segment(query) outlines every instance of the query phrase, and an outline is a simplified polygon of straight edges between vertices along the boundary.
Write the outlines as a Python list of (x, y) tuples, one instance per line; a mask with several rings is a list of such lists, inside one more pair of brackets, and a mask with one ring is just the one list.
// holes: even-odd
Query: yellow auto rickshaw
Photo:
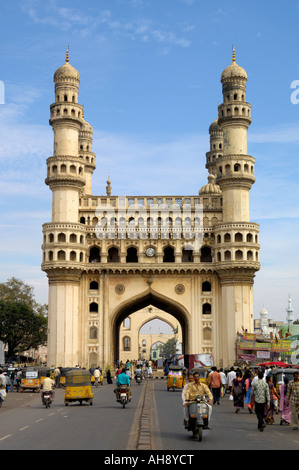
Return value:
[(200, 377), (200, 382), (204, 384), (209, 385), (209, 377), (211, 370), (210, 368), (206, 367), (196, 367), (191, 370), (191, 372), (192, 374), (196, 372), (198, 372)]
[(46, 378), (48, 373), (50, 373), (50, 368), (41, 367), (39, 370), (40, 372), (40, 382), (42, 385), (43, 380)]
[(173, 389), (171, 390), (181, 389), (183, 388), (186, 382), (184, 371), (184, 368), (180, 366), (175, 365), (171, 365), (170, 367), (169, 365), (169, 370), (167, 378), (167, 390)]
[(91, 375), (89, 371), (76, 369), (66, 372), (65, 393), (65, 397), (64, 401), (66, 407), (70, 402), (79, 401), (81, 406), (84, 400), (91, 405), (93, 405), (93, 394), (91, 388)]
[(22, 370), (22, 375), (20, 387), (20, 392), (24, 392), (25, 391), (30, 390), (38, 392), (40, 391), (41, 382), (40, 381), (40, 372), (38, 368), (36, 367), (29, 367)]

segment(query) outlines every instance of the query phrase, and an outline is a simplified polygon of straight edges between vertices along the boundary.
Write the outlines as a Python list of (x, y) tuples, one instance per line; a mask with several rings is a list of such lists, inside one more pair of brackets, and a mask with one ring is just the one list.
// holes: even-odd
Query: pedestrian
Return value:
[(245, 389), (246, 393), (244, 402), (247, 404), (248, 409), (249, 413), (252, 413), (253, 411), (254, 404), (254, 400), (250, 398), (252, 383), (252, 376), (250, 371), (247, 371), (244, 376), (245, 385)]
[[(111, 372), (109, 368), (107, 371), (106, 377), (107, 375), (107, 384), (112, 384), (113, 382), (111, 375)], [(119, 375), (118, 373), (117, 375)], [(121, 371), (120, 372), (121, 374)]]
[(232, 382), (231, 393), (232, 397), (233, 395), (233, 399), (235, 410), (235, 412), (239, 414), (241, 410), (241, 408), (244, 408), (244, 392), (243, 381), (241, 372), (237, 371), (236, 374), (236, 379), (235, 377)]
[(269, 388), (270, 398), (269, 408), (265, 409), (265, 413), (264, 420), (266, 424), (273, 424), (274, 422), (274, 400), (276, 397), (275, 392), (276, 394), (276, 390), (273, 383), (273, 379), (271, 375), (267, 374), (266, 377), (266, 384), (267, 382)]
[(251, 395), (250, 396), (251, 400), (254, 396), (255, 410), (258, 421), (258, 428), (261, 432), (265, 429), (264, 418), (265, 409), (269, 408), (270, 400), (270, 396), (269, 387), (267, 383), (263, 380), (264, 376), (263, 371), (258, 371), (258, 380), (252, 383)]
[(212, 369), (212, 373), (210, 375), (209, 382), (209, 386), (212, 392), (213, 396), (213, 404), (220, 404), (220, 398), (222, 382), (220, 373), (218, 372), (216, 367), (213, 366), (211, 369)]
[(17, 391), (18, 393), (20, 388), (22, 377), (22, 370), (18, 370), (16, 374), (16, 381)]
[(219, 372), (221, 376), (222, 386), (221, 395), (222, 397), (225, 396), (227, 383), (227, 379), (226, 375), (223, 370), (223, 367), (222, 369), (221, 367)]
[(287, 390), (289, 381), (287, 377), (284, 377), (283, 383), (280, 384), (280, 398), (279, 409), (281, 413), (281, 417), (280, 424), (281, 425), (285, 424), (288, 425), (291, 423), (291, 407), (289, 404), (287, 407)]
[(59, 367), (56, 367), (54, 371), (55, 385), (58, 389), (60, 386), (60, 381), (61, 371)]
[(233, 367), (231, 367), (231, 368), (227, 375), (227, 382), (230, 393), (232, 389), (232, 382), (236, 377), (236, 372), (235, 372)]
[(289, 382), (287, 390), (287, 405), (288, 407), (289, 403), (291, 397), (291, 420), (293, 424), (293, 429), (296, 430), (298, 429), (299, 419), (299, 372), (295, 372), (293, 376), (294, 378), (293, 380)]

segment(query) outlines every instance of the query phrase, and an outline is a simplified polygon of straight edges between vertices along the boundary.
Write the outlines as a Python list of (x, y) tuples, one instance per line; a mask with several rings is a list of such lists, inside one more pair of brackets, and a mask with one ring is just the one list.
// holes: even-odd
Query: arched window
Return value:
[(228, 249), (226, 252), (225, 250), (224, 257), (225, 261), (230, 261), (231, 259), (231, 253)]
[(169, 247), (165, 247), (164, 250), (163, 262), (175, 262), (174, 249), (172, 247), (168, 246)]
[(204, 315), (208, 315), (212, 313), (211, 310), (211, 305), (212, 304), (207, 303), (203, 304), (202, 309), (202, 314)]
[(89, 289), (92, 290), (98, 290), (99, 287), (98, 282), (94, 281), (90, 282), (90, 284)]
[(101, 260), (100, 254), (100, 250), (99, 248), (94, 246), (95, 247), (91, 247), (90, 252), (89, 259), (89, 263), (93, 263), (100, 262)]
[(130, 337), (127, 336), (123, 338), (123, 350), (126, 351), (130, 351), (131, 349), (131, 342)]
[(203, 247), (202, 246), (201, 253), (201, 262), (212, 262), (212, 259), (211, 248), (207, 246)]
[(62, 243), (66, 242), (66, 237), (64, 233), (59, 233), (58, 236), (58, 242), (62, 242)]
[(115, 247), (111, 247), (108, 251), (108, 259), (107, 261), (111, 263), (115, 262), (119, 262), (119, 256), (118, 249)]
[(71, 251), (70, 254), (70, 261), (76, 261), (76, 252), (75, 251)]
[(202, 283), (202, 291), (205, 292), (210, 292), (211, 290), (211, 283), (207, 281), (206, 281)]
[(193, 262), (193, 251), (192, 249), (188, 250), (189, 249), (183, 249), (182, 254), (182, 262)]
[(126, 262), (131, 263), (136, 263), (138, 262), (138, 258), (137, 249), (135, 247), (131, 247), (127, 249), (127, 251)]
[(229, 233), (226, 233), (224, 236), (224, 242), (226, 242), (226, 243), (231, 241), (231, 237)]
[(240, 233), (236, 233), (235, 236), (235, 242), (242, 242), (243, 240), (243, 235)]
[(243, 258), (243, 252), (241, 250), (237, 250), (235, 253), (235, 259), (238, 260), (242, 260)]
[(59, 251), (58, 252), (58, 260), (60, 261), (64, 261), (66, 259), (65, 252), (66, 251), (61, 250)]
[(98, 338), (98, 328), (95, 326), (91, 326), (89, 332), (89, 338), (92, 340), (94, 340)]
[(98, 313), (98, 304), (96, 302), (92, 302), (91, 304), (90, 302), (89, 308), (89, 312), (92, 313)]

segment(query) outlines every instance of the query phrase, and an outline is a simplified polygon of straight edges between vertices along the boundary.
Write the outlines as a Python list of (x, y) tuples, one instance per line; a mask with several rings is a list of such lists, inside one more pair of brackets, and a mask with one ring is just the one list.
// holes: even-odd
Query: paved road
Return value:
[(181, 394), (179, 391), (167, 391), (166, 384), (163, 380), (154, 382), (154, 393), (155, 405), (157, 413), (156, 439), (158, 439), (160, 449), (176, 451), (183, 450), (284, 450), (299, 450), (299, 430), (294, 431), (292, 426), (280, 426), (280, 416), (276, 414), (274, 425), (267, 426), (263, 433), (257, 430), (257, 419), (255, 414), (250, 414), (246, 409), (242, 410), (241, 414), (235, 414), (232, 402), (228, 398), (228, 394), (221, 400), (221, 404), (213, 406), (211, 425), (212, 430), (207, 430), (203, 432), (203, 442), (193, 441), (191, 432), (186, 431), (183, 426), (183, 416)]
[(97, 388), (93, 387), (94, 398), (92, 406), (83, 403), (82, 407), (78, 402), (64, 407), (64, 389), (56, 389), (54, 404), (48, 409), (41, 405), (41, 395), (29, 392), (21, 393), (11, 392), (0, 410), (0, 450), (41, 450), (45, 449), (86, 450), (101, 450), (126, 449), (134, 437), (135, 431), (132, 427), (143, 387), (132, 383), (133, 399), (124, 409), (116, 402), (113, 390), (115, 386), (105, 384)]
[(193, 441), (191, 434), (184, 429), (181, 395), (179, 391), (167, 391), (166, 380), (159, 379), (146, 381), (140, 386), (132, 383), (133, 401), (124, 409), (115, 401), (114, 386), (105, 384), (94, 390), (94, 406), (74, 404), (64, 407), (64, 390), (56, 390), (55, 401), (51, 408), (46, 410), (41, 404), (40, 394), (11, 392), (0, 411), (0, 450), (34, 450), (38, 449), (77, 450), (101, 450), (107, 452), (118, 450), (125, 452), (130, 450), (171, 451), (172, 456), (177, 452), (196, 453), (200, 450), (299, 450), (299, 431), (294, 431), (291, 426), (279, 426), (280, 417), (275, 415), (275, 424), (267, 427), (263, 433), (258, 431), (256, 416), (244, 410), (240, 415), (236, 415), (232, 405), (227, 396), (221, 400), (221, 404), (214, 406), (211, 424), (212, 430), (204, 431), (203, 442)]

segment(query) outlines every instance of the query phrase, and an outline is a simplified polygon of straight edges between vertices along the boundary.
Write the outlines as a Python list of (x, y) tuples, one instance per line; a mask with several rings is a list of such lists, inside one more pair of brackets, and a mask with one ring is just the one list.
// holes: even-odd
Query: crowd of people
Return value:
[(246, 407), (249, 413), (255, 412), (257, 417), (259, 430), (263, 431), (266, 425), (273, 424), (275, 420), (275, 415), (280, 415), (280, 425), (286, 425), (293, 424), (293, 430), (298, 429), (299, 423), (299, 371), (294, 373), (293, 380), (289, 380), (285, 376), (282, 383), (275, 385), (273, 381), (273, 371), (271, 367), (267, 368), (258, 368), (251, 370), (247, 368), (243, 369), (231, 367), (226, 373), (221, 369), (218, 370), (213, 366), (209, 376), (209, 388), (213, 398), (213, 404), (220, 404), (220, 399), (229, 393), (229, 399), (232, 401), (235, 413), (239, 414)]

